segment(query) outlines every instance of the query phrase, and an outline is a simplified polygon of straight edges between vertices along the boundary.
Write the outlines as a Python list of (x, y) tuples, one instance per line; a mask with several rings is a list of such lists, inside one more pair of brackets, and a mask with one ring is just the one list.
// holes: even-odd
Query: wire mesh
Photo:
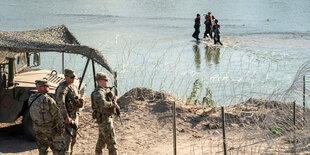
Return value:
[[(145, 87), (172, 94), (185, 102), (192, 92), (194, 83), (198, 78), (202, 85), (197, 92), (197, 99), (201, 101), (196, 103), (198, 107), (206, 93), (206, 87), (212, 91), (212, 99), (217, 105), (212, 109), (202, 105), (202, 110), (192, 110), (191, 114), (187, 115), (177, 110), (177, 141), (187, 141), (187, 143), (177, 143), (177, 154), (223, 154), (223, 144), (220, 106), (225, 106), (226, 128), (227, 154), (287, 154), (296, 153), (305, 154), (309, 153), (309, 127), (308, 123), (310, 110), (302, 108), (303, 83), (303, 77), (305, 77), (305, 88), (306, 106), (309, 98), (310, 80), (309, 70), (310, 66), (310, 61), (296, 63), (297, 70), (291, 70), (290, 62), (294, 61), (288, 55), (279, 53), (235, 46), (222, 48), (200, 44), (194, 44), (191, 49), (170, 50), (169, 48), (158, 51), (156, 42), (147, 50), (137, 50), (138, 45), (144, 43), (133, 44), (126, 40), (121, 53), (115, 56), (117, 61), (113, 62), (118, 75), (118, 83), (120, 95), (136, 87)], [(93, 88), (93, 76), (89, 66), (85, 80), (89, 87), (88, 94)], [(160, 127), (169, 126), (160, 122), (149, 126), (159, 132), (164, 130)], [(296, 101), (296, 124), (294, 127), (293, 116), (293, 101)], [(158, 138), (148, 140), (164, 143), (160, 134)], [(105, 72), (105, 70), (96, 66), (96, 72)], [(70, 64), (72, 57), (67, 64), (79, 66), (81, 62)], [(166, 118), (171, 115), (157, 114), (162, 118)], [(170, 118), (165, 123), (172, 123), (172, 114)], [(107, 56), (108, 60), (113, 56)], [(186, 124), (189, 128), (183, 128)], [(294, 148), (294, 141), (297, 147)], [(168, 150), (167, 154), (172, 154)]]

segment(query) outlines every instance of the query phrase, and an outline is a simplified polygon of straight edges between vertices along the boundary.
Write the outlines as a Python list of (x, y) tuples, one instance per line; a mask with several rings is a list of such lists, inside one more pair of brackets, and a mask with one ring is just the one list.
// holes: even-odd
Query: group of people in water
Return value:
[[(202, 38), (210, 38), (214, 40), (214, 44), (220, 43), (218, 44), (223, 45), (220, 40), (220, 26), (217, 19), (210, 13), (212, 12), (208, 12), (208, 14), (204, 14), (205, 16), (205, 21), (204, 23), (206, 27), (205, 30), (204, 37)], [(193, 34), (192, 33), (192, 37), (196, 39), (197, 41), (201, 39), (199, 38), (200, 28), (200, 14), (197, 14), (197, 17), (195, 18), (195, 22), (194, 26), (195, 30)], [(214, 37), (213, 35), (214, 33)]]

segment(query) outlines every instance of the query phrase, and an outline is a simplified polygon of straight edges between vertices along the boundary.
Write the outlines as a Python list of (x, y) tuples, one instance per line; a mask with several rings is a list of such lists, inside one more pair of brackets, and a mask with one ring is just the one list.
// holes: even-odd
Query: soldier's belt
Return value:
[(113, 113), (111, 112), (102, 112), (100, 113), (102, 118), (104, 117), (108, 117), (113, 115)]
[(41, 124), (39, 124), (36, 122), (34, 122), (35, 125), (39, 127), (52, 127), (53, 126), (53, 122)]

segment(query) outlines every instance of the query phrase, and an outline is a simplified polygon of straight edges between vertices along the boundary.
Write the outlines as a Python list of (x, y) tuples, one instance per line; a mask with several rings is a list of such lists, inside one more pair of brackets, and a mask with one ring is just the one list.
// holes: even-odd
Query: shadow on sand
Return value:
[(33, 150), (33, 149), (37, 149), (35, 141), (31, 141), (26, 138), (23, 132), (21, 124), (15, 124), (17, 125), (13, 125), (6, 127), (0, 128), (0, 152), (3, 153), (16, 153)]

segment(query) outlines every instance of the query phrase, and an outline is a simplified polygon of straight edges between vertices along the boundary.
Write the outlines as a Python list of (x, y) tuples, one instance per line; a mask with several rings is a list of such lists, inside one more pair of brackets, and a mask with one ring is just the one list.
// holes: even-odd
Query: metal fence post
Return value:
[(296, 128), (296, 103), (294, 100), (293, 105), (293, 117), (294, 131), (294, 154), (296, 155), (296, 132), (295, 134)]
[(306, 106), (305, 99), (305, 76), (303, 76), (303, 125), (305, 126), (306, 121), (305, 116), (305, 110)]
[(223, 138), (223, 143), (224, 151), (224, 155), (227, 155), (226, 142), (226, 137), (225, 124), (226, 124), (225, 117), (224, 107), (222, 105), (222, 124)]
[(173, 101), (173, 143), (174, 155), (176, 155), (176, 121), (175, 114), (176, 112), (175, 101)]

